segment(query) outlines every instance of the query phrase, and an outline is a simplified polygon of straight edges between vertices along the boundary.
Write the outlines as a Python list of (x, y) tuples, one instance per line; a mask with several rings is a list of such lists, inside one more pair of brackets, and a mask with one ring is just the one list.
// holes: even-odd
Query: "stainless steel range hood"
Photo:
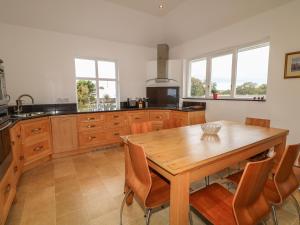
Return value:
[(149, 81), (153, 81), (153, 80), (157, 83), (165, 83), (170, 81), (174, 81), (177, 82), (176, 80), (168, 78), (168, 69), (169, 51), (169, 46), (166, 44), (158, 44), (157, 47), (157, 77), (158, 78), (146, 80)]

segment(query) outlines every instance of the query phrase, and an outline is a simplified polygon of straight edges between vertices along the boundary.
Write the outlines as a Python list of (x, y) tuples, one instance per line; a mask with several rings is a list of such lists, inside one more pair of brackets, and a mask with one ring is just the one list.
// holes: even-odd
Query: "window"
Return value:
[(118, 84), (116, 68), (116, 63), (112, 61), (93, 60), (87, 59), (82, 59), (76, 58), (75, 61), (76, 87), (77, 85), (77, 98), (78, 108), (80, 111), (93, 110), (103, 110), (114, 109), (117, 107), (118, 99)]
[(253, 48), (240, 49), (238, 53), (237, 64), (237, 70), (236, 87), (235, 94), (236, 96), (245, 97), (255, 96), (266, 95), (267, 87), (267, 80), (269, 57), (269, 45), (262, 46)]
[(191, 66), (190, 71), (191, 69), (191, 75), (190, 96), (197, 97), (201, 97), (205, 96), (206, 90), (205, 91), (206, 77), (206, 66), (207, 62), (206, 59), (202, 59), (204, 60), (199, 60), (193, 61), (191, 62)]
[(233, 54), (227, 54), (229, 55), (225, 55), (212, 58), (211, 71), (211, 91), (214, 90), (218, 90), (218, 93), (222, 96), (230, 96), (231, 94), (231, 87), (232, 67), (232, 60)]
[(204, 59), (194, 60), (190, 61), (189, 72), (189, 78), (187, 83), (188, 97), (196, 97), (209, 98), (212, 96), (212, 92), (217, 91), (221, 98), (258, 98), (266, 95), (267, 91), (267, 82), (269, 58), (269, 50), (270, 46), (269, 43), (260, 43), (260, 44), (239, 48), (234, 48), (225, 52), (206, 55)]

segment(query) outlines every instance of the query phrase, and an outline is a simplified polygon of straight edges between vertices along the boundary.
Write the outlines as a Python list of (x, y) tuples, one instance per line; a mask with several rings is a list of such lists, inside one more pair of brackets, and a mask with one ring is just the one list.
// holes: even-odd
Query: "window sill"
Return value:
[(186, 97), (188, 98), (181, 98), (184, 100), (203, 100), (207, 101), (205, 100), (220, 101), (243, 101), (258, 102), (266, 102), (266, 99), (260, 100), (256, 99), (255, 101), (253, 98), (221, 98), (221, 97), (217, 99), (209, 98), (200, 98), (194, 97), (196, 98), (190, 97)]

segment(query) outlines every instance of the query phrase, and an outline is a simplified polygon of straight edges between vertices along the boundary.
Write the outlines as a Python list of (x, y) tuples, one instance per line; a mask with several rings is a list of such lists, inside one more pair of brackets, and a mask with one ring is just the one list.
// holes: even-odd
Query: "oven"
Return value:
[(3, 61), (0, 58), (0, 105), (4, 105), (8, 104), (9, 100), (9, 97), (6, 90), (6, 85), (4, 71)]
[(12, 161), (12, 148), (11, 144), (10, 133), (9, 131), (12, 124), (12, 122), (9, 118), (8, 111), (8, 106), (6, 105), (2, 105), (4, 106), (0, 106), (0, 181), (4, 175), (9, 167)]

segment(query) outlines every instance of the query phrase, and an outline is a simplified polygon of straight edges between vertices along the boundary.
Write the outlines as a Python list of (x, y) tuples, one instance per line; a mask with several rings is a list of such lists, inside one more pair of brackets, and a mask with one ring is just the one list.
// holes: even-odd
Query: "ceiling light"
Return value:
[(164, 8), (164, 4), (163, 0), (161, 0), (160, 3), (159, 8), (162, 9)]

